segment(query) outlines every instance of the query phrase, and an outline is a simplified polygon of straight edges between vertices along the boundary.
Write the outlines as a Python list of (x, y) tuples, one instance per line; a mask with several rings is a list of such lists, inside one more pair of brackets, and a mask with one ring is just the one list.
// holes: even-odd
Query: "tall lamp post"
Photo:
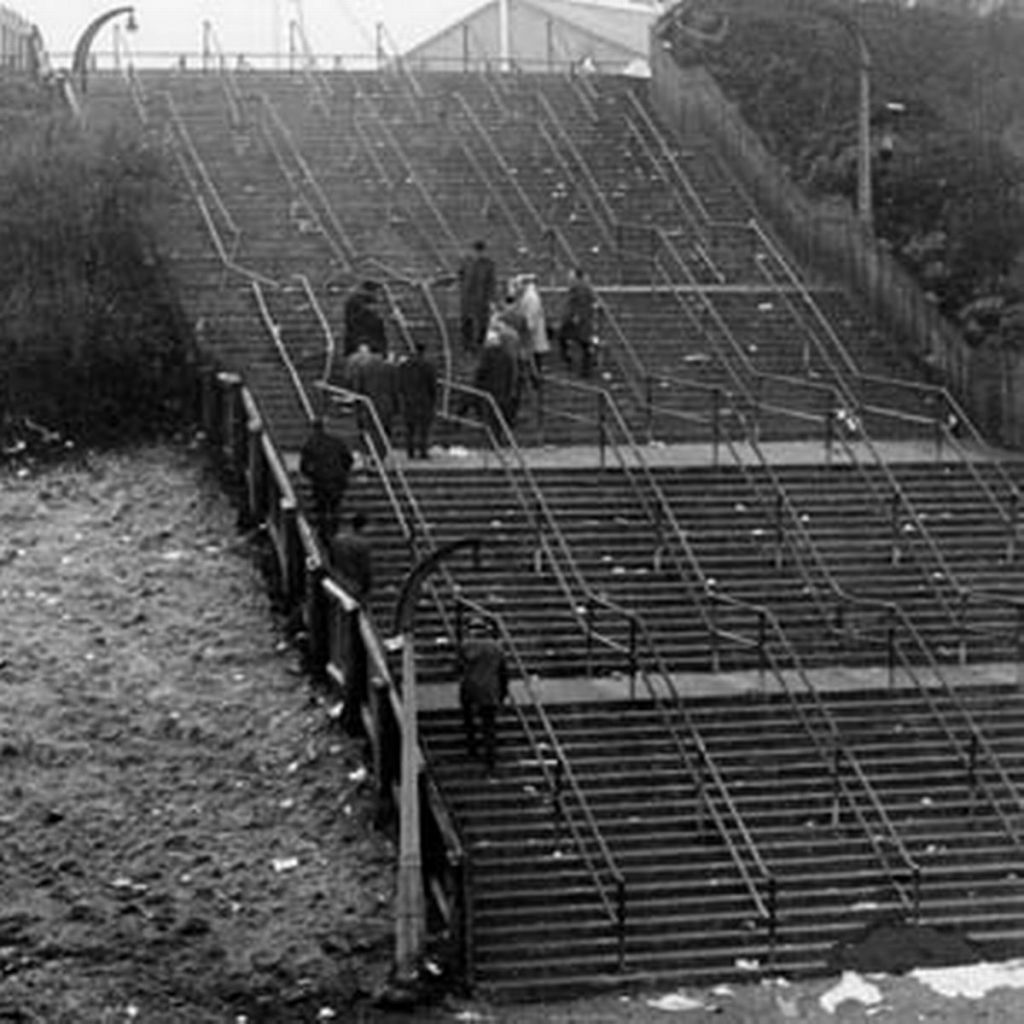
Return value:
[(71, 72), (78, 77), (83, 95), (87, 90), (87, 79), (90, 48), (97, 34), (110, 21), (126, 13), (129, 17), (125, 28), (130, 32), (136, 31), (138, 27), (133, 6), (120, 6), (109, 10), (99, 15), (88, 25), (79, 38), (74, 51)]
[[(872, 58), (856, 15), (833, 0), (755, 0), (711, 0), (711, 7), (725, 13), (732, 11), (751, 11), (759, 16), (775, 19), (786, 17), (820, 17), (834, 21), (851, 36), (857, 51), (858, 83), (857, 180), (857, 218), (868, 232), (873, 231), (872, 161), (870, 111)], [(711, 33), (687, 21), (697, 14), (705, 14), (701, 0), (685, 0), (679, 6), (675, 24), (686, 33), (703, 42), (723, 42), (729, 32), (728, 20), (723, 18)]]
[(395, 635), (400, 638), (402, 654), (402, 728), (399, 857), (396, 903), (396, 954), (395, 977), (400, 984), (409, 984), (415, 981), (418, 960), (423, 950), (425, 934), (425, 913), (422, 881), (418, 773), (418, 735), (414, 625), (416, 607), (423, 582), (444, 560), (460, 550), (471, 548), (478, 559), (481, 540), (477, 537), (464, 537), (439, 547), (416, 564), (405, 579), (395, 609)]

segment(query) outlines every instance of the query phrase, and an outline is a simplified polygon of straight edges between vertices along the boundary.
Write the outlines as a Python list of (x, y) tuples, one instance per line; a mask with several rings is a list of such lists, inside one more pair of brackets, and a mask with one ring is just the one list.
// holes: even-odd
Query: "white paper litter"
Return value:
[(875, 986), (867, 982), (857, 972), (844, 972), (839, 983), (820, 997), (820, 1004), (828, 1013), (833, 1014), (838, 1006), (847, 1001), (855, 1001), (867, 1006), (872, 1006), (880, 1002), (882, 998), (880, 990)]
[(661, 997), (646, 1000), (646, 1005), (652, 1008), (670, 1012), (682, 1012), (706, 1008), (703, 1003), (686, 995), (684, 991), (667, 994)]
[(1019, 959), (996, 964), (982, 963), (949, 968), (921, 968), (910, 972), (910, 976), (939, 994), (950, 998), (961, 996), (971, 999), (980, 999), (996, 988), (1024, 988), (1024, 960)]

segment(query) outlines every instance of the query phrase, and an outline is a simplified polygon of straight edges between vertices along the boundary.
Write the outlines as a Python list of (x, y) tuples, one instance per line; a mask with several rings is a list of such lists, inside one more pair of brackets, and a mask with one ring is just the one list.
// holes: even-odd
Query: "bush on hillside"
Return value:
[(159, 433), (180, 420), (187, 383), (185, 333), (163, 273), (155, 242), (155, 214), (163, 185), (159, 160), (136, 138), (111, 133), (99, 139), (83, 135), (64, 113), (39, 113), (0, 146), (0, 308), (4, 316), (0, 324), (0, 410), (7, 425), (27, 419), (83, 443), (106, 443)]
[[(1024, 46), (1024, 23), (867, 3), (856, 12), (871, 52), (874, 211), (876, 235), (918, 279), (947, 315), (979, 334), (974, 312), (980, 298), (989, 309), (996, 295), (1007, 314), (1019, 309), (1018, 266), (1024, 262), (1024, 215), (1019, 184), (1024, 178), (1024, 68), (1018, 56)], [(769, 18), (754, 8), (730, 14), (728, 32), (709, 41), (684, 33), (673, 35), (673, 51), (682, 62), (702, 62), (798, 185), (814, 197), (843, 198), (852, 209), (856, 193), (858, 70), (854, 41), (834, 20), (809, 16)], [(1015, 344), (1018, 334), (1007, 315), (1001, 340)], [(992, 335), (991, 323), (979, 333)]]

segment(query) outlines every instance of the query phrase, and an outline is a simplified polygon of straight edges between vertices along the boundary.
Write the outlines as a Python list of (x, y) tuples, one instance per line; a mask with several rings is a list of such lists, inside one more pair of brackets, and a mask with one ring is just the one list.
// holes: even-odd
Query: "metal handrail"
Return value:
[[(583, 158), (555, 110), (542, 91), (536, 94), (539, 107), (554, 129), (560, 143), (570, 154), (576, 165), (576, 171), (587, 187), (581, 192), (584, 200), (593, 213), (608, 241), (614, 242), (614, 230), (618, 222), (600, 187), (594, 178), (589, 166)], [(545, 124), (539, 124), (540, 132), (571, 181), (576, 177), (565, 161), (555, 141), (547, 131)]]
[(308, 186), (319, 205), (320, 211), (326, 218), (331, 230), (325, 234), (335, 253), (343, 262), (346, 267), (350, 269), (356, 250), (339, 220), (330, 201), (325, 194), (308, 162), (295, 142), (291, 132), (272, 103), (264, 92), (260, 97), (261, 108), (284, 140), (287, 147), (301, 174), (302, 179)]
[(244, 124), (243, 103), (241, 93), (212, 22), (208, 19), (203, 21), (203, 69), (206, 70), (206, 61), (208, 54), (208, 48), (212, 43), (212, 49), (217, 58), (218, 71), (228, 107), (230, 124), (236, 128)]
[[(529, 682), (531, 676), (504, 620), (498, 613), (466, 597), (446, 566), (442, 564), (437, 575), (441, 576), (458, 604), (466, 605), (498, 626), (507, 650), (519, 669), (532, 703), (542, 721), (553, 748), (558, 751), (566, 777), (570, 779), (576, 800), (595, 835), (607, 867), (619, 891), (617, 907), (624, 908), (624, 879), (613, 859), (572, 771), (571, 765)], [(372, 401), (357, 392), (327, 384), (320, 383), (325, 395), (336, 397), (347, 403), (360, 405), (374, 422), (377, 436), (383, 448), (383, 454), (377, 459), (378, 475), (385, 481), (388, 465), (395, 475), (415, 522), (410, 523), (393, 487), (387, 484), (393, 509), (410, 546), (423, 552), (436, 546), (429, 523), (396, 459)], [(613, 909), (575, 824), (559, 801), (559, 809), (569, 825), (583, 860), (590, 870), (602, 902), (612, 921), (620, 930), (620, 956), (624, 937), (619, 922), (623, 920), (621, 912)], [(521, 722), (543, 772), (547, 773), (542, 750), (535, 742), (530, 728), (514, 700), (513, 707)], [(435, 594), (450, 639), (458, 633), (442, 610), (440, 600)], [(557, 789), (552, 783), (552, 793)]]
[(331, 370), (337, 349), (337, 344), (333, 330), (308, 277), (304, 274), (299, 273), (292, 276), (298, 281), (304, 292), (324, 335), (325, 341), (325, 358), (323, 371), (321, 375), (323, 379), (329, 379)]
[[(970, 589), (959, 582), (929, 532), (925, 529), (923, 521), (893, 473), (891, 468), (862, 427), (859, 432), (860, 442), (867, 450), (890, 490), (913, 526), (913, 535), (921, 538), (932, 560), (942, 574), (959, 591), (968, 593)], [(706, 310), (740, 362), (746, 374), (753, 376), (758, 380), (777, 380), (809, 390), (828, 393), (828, 387), (810, 382), (775, 374), (765, 374), (753, 368), (746, 353), (736, 340), (704, 290), (693, 282), (688, 267), (673, 253), (683, 274), (690, 279), (695, 291)], [(864, 468), (856, 451), (841, 433), (831, 439), (843, 445), (852, 464), (863, 473)], [(758, 402), (755, 396), (751, 396), (744, 380), (731, 370), (731, 376), (741, 393), (746, 394), (753, 407), (757, 408)], [(952, 621), (955, 614), (942, 590), (935, 588), (936, 596)], [(773, 406), (763, 406), (777, 412), (791, 414), (791, 410)], [(668, 279), (672, 278), (662, 268)], [(680, 303), (682, 308), (687, 309), (684, 303)]]
[[(745, 429), (744, 442), (755, 455), (763, 471), (771, 482), (780, 510), (785, 513), (790, 523), (789, 529), (780, 531), (780, 540), (788, 543), (794, 563), (801, 569), (801, 577), (816, 598), (821, 585), (815, 579), (821, 579), (830, 595), (838, 602), (840, 608), (861, 607), (891, 617), (896, 617), (935, 679), (939, 681), (948, 697), (957, 707), (968, 726), (974, 748), (983, 752), (1005, 786), (1021, 807), (1018, 789), (960, 699), (954, 687), (950, 686), (929, 648), (902, 608), (893, 602), (885, 602), (852, 595), (837, 582), (818, 551), (814, 541), (756, 440)], [(753, 491), (758, 491), (747, 470), (745, 461), (726, 434), (726, 441), (736, 463), (744, 473)], [(959, 750), (959, 743), (934, 705), (933, 713), (955, 747)], [(922, 691), (927, 692), (908, 661), (904, 669)], [(818, 575), (813, 577), (804, 563), (802, 552), (808, 552)], [(1008, 824), (994, 797), (989, 793), (990, 801), (1008, 829)], [(820, 698), (801, 669), (800, 675), (820, 705)], [(1013, 605), (1024, 615), (1024, 600), (1013, 600)], [(823, 706), (831, 732), (836, 728)], [(791, 539), (795, 533), (800, 539), (797, 544)], [(658, 410), (673, 416), (674, 410)], [(841, 624), (834, 628), (844, 630)], [(838, 617), (845, 620), (845, 614)]]
[(308, 420), (312, 421), (315, 417), (314, 409), (301, 378), (290, 355), (282, 341), (282, 333), (280, 325), (275, 321), (271, 313), (261, 286), (258, 281), (251, 281), (251, 288), (259, 310), (262, 321), (272, 338), (301, 403)]
[(237, 251), (242, 232), (226, 207), (206, 167), (195, 146), (174, 100), (169, 92), (165, 92), (163, 95), (169, 111), (172, 125), (177, 132), (179, 139), (192, 161), (207, 191), (210, 195), (218, 212), (233, 237), (233, 250)]
[[(501, 637), (505, 649), (510, 652), (518, 670), (521, 683), (529, 695), (531, 705), (540, 722), (548, 746), (554, 753), (559, 772), (557, 776), (552, 776), (543, 744), (536, 739), (533, 728), (518, 701), (512, 701), (511, 705), (544, 777), (553, 805), (566, 822), (573, 837), (574, 844), (596, 887), (604, 910), (616, 933), (618, 952), (618, 966), (621, 971), (625, 961), (625, 925), (627, 902), (626, 880), (611, 851), (577, 779), (571, 763), (542, 702), (533, 688), (533, 678), (527, 669), (502, 617), (479, 603), (461, 595), (456, 598), (457, 606), (463, 606), (476, 616), (490, 621)], [(605, 870), (615, 886), (615, 900), (611, 898), (591, 855), (562, 796), (562, 778), (566, 781), (583, 816), (586, 827), (595, 842)]]
[[(802, 280), (779, 249), (756, 220), (750, 220), (751, 228), (773, 262), (780, 267), (785, 277), (796, 290), (818, 328), (824, 333), (831, 348), (837, 352), (849, 376), (861, 384), (877, 383), (886, 386), (894, 386), (929, 397), (934, 405), (951, 413), (956, 419), (957, 425), (966, 429), (975, 443), (981, 448), (986, 445), (976, 427), (947, 388), (915, 381), (906, 381), (861, 372), (840, 338)], [(937, 419), (936, 423), (947, 445), (957, 450), (964, 462), (970, 465), (971, 461), (944, 419)], [(978, 477), (978, 482), (1007, 525), (1016, 519), (1015, 513), (1004, 508), (985, 482)], [(996, 463), (995, 467), (1008, 492), (1011, 505), (1020, 499), (1020, 490), (1001, 464)], [(798, 317), (812, 337), (817, 340), (812, 327)]]
[(460, 243), (443, 214), (437, 206), (389, 125), (381, 118), (376, 106), (369, 97), (364, 96), (363, 101), (369, 107), (371, 114), (369, 121), (384, 139), (403, 171), (405, 180), (412, 185), (441, 231), (446, 241), (457, 251), (460, 247)]
[[(647, 482), (664, 510), (662, 514), (667, 522), (675, 525), (668, 533), (687, 550), (687, 562), (702, 584), (695, 600), (701, 604), (705, 601), (747, 611), (755, 616), (761, 627), (759, 632), (763, 634), (765, 623), (770, 625), (778, 643), (787, 652), (787, 660), (811, 695), (829, 733), (829, 744), (823, 745), (790, 691), (784, 672), (772, 659), (771, 667), (781, 689), (789, 696), (808, 734), (822, 758), (824, 764), (829, 765), (828, 751), (840, 749), (847, 760), (888, 832), (893, 843), (911, 876), (919, 879), (920, 873), (854, 754), (844, 747), (839, 730), (804, 669), (796, 652), (773, 613), (768, 609), (725, 594), (706, 576), (682, 529), (676, 521), (670, 502), (646, 467)], [(867, 835), (884, 863), (883, 851), (874, 840), (872, 831), (864, 821), (855, 797), (848, 793), (847, 798), (856, 815), (861, 819)], [(722, 630), (708, 615), (709, 631), (719, 638), (750, 645), (750, 641)], [(644, 464), (642, 453), (630, 437), (628, 427), (620, 417), (618, 422), (627, 444), (633, 448), (633, 461)], [(756, 643), (768, 653), (763, 635), (759, 635)], [(690, 591), (691, 599), (696, 596), (680, 570), (683, 581)], [(606, 401), (613, 405), (611, 398), (607, 396)], [(569, 386), (581, 386), (572, 381)]]
[[(671, 169), (676, 181), (682, 188), (689, 203), (694, 209), (701, 223), (699, 224), (691, 217), (691, 222), (702, 238), (706, 240), (707, 230), (714, 220), (698, 192), (667, 144), (663, 133), (658, 130), (647, 110), (631, 90), (627, 90), (627, 96), (633, 112), (639, 119), (649, 135), (655, 139), (663, 159)], [(631, 119), (630, 124), (635, 125)]]
[(291, 60), (294, 55), (294, 41), (298, 39), (303, 59), (301, 67), (304, 76), (310, 88), (313, 104), (329, 117), (330, 113), (332, 92), (329, 83), (320, 76), (316, 57), (309, 43), (302, 20), (292, 19), (289, 23), (289, 56)]
[(707, 248), (706, 229), (698, 223), (669, 180), (657, 155), (652, 150), (648, 141), (632, 119), (627, 118), (627, 129), (640, 148), (645, 158), (661, 179), (671, 190), (675, 198), (675, 203), (696, 239), (692, 247), (718, 284), (726, 282), (726, 275), (716, 265)]

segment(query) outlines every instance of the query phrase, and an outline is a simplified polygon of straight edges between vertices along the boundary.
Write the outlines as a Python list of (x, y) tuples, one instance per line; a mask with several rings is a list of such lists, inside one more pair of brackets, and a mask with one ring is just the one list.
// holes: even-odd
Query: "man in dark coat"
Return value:
[(425, 459), (429, 457), (430, 432), (435, 412), (438, 385), (436, 368), (426, 355), (424, 342), (416, 342), (414, 355), (402, 360), (397, 367), (398, 393), (404, 422), (407, 453), (410, 459), (418, 457)]
[(461, 657), (460, 702), (468, 754), (471, 758), (477, 756), (476, 718), (479, 716), (484, 750), (483, 760), (488, 773), (493, 773), (496, 763), (496, 720), (498, 709), (507, 697), (509, 684), (507, 666), (501, 644), (483, 634), (483, 623), (471, 623), (469, 636), (462, 646)]
[(581, 355), (581, 376), (589, 377), (592, 371), (595, 328), (596, 296), (583, 269), (577, 266), (572, 272), (558, 335), (561, 356), (566, 365), (571, 365), (569, 343), (573, 342), (579, 347)]
[(328, 543), (338, 525), (341, 503), (348, 485), (349, 475), (354, 461), (352, 454), (344, 440), (327, 432), (323, 418), (318, 416), (313, 422), (311, 432), (300, 453), (300, 472), (309, 479), (312, 489), (314, 525), (324, 543)]
[[(503, 341), (500, 325), (496, 323), (493, 331), (489, 332), (480, 354), (479, 360), (473, 379), (473, 386), (491, 395), (509, 426), (514, 426), (519, 393), (518, 373), (519, 365), (516, 355), (514, 332), (508, 330), (509, 340)], [(499, 428), (491, 406), (488, 402), (481, 411), (482, 420), (491, 430), (500, 444), (505, 440), (503, 433)]]
[[(373, 402), (382, 427), (390, 440), (392, 422), (398, 407), (398, 392), (395, 365), (375, 352), (371, 351), (366, 343), (362, 343), (356, 352), (349, 356), (346, 362), (345, 384), (352, 390), (364, 395)], [(371, 425), (360, 409), (357, 418), (361, 430), (370, 429)]]
[[(362, 512), (352, 515), (349, 528), (337, 531), (330, 543), (331, 575), (345, 591), (361, 605), (365, 606), (371, 593), (373, 581), (372, 552), (366, 532), (370, 522)], [(342, 704), (341, 724), (350, 735), (359, 735), (362, 731), (361, 709), (367, 698), (368, 680), (366, 652), (359, 629), (355, 629), (352, 634), (350, 658)]]
[(464, 257), (459, 269), (460, 297), (460, 331), (463, 347), (469, 351), (477, 350), (484, 342), (492, 303), (496, 293), (496, 273), (494, 261), (487, 254), (485, 241), (479, 240), (473, 243), (472, 251)]
[(352, 516), (349, 528), (338, 530), (331, 540), (330, 549), (332, 569), (339, 583), (348, 594), (362, 605), (368, 599), (372, 588), (372, 553), (366, 531), (370, 521), (365, 514), (358, 512)]
[(388, 346), (385, 322), (379, 308), (379, 300), (382, 288), (379, 282), (368, 280), (360, 283), (347, 298), (344, 307), (344, 354), (349, 355), (357, 351), (361, 344), (365, 344), (374, 352), (382, 356), (387, 354)]

